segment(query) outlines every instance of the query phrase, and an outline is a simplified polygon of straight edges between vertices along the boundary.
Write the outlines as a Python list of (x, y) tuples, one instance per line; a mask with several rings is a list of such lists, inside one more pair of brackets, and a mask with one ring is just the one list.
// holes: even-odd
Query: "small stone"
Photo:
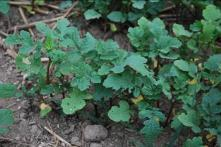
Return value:
[(83, 135), (84, 133), (84, 137), (86, 141), (99, 141), (103, 140), (108, 136), (108, 132), (106, 128), (101, 125), (88, 125), (84, 130)]
[(79, 137), (75, 136), (71, 138), (71, 143), (72, 145), (81, 146), (81, 143)]
[(91, 142), (90, 147), (103, 147), (102, 144), (98, 143), (92, 143)]

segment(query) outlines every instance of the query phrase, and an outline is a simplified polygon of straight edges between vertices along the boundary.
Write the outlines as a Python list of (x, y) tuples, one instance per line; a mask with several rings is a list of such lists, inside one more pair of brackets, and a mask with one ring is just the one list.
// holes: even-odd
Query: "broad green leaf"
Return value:
[(86, 33), (85, 37), (82, 41), (81, 50), (82, 53), (87, 53), (96, 49), (96, 46), (98, 42), (90, 33)]
[(11, 84), (0, 84), (0, 99), (15, 97), (16, 95), (16, 90), (17, 92), (16, 85), (12, 84)]
[(181, 59), (179, 60), (174, 61), (174, 65), (179, 69), (183, 71), (189, 71), (189, 65), (187, 61)]
[(126, 14), (123, 13), (119, 11), (113, 11), (107, 15), (107, 18), (110, 20), (114, 22), (119, 22), (124, 23), (126, 20)]
[(208, 92), (208, 93), (204, 95), (202, 99), (202, 103), (201, 104), (203, 109), (206, 113), (207, 114), (212, 115), (210, 116), (221, 113), (221, 94), (220, 90), (214, 88), (212, 89)]
[(128, 122), (130, 118), (130, 114), (129, 105), (127, 102), (122, 100), (122, 101), (119, 102), (119, 107), (117, 106), (112, 106), (108, 113), (109, 118), (114, 121), (117, 122), (124, 121)]
[(10, 34), (10, 36), (9, 34), (5, 40), (6, 45), (12, 45), (21, 44), (21, 40), (18, 34)]
[(77, 111), (82, 109), (86, 104), (85, 100), (93, 98), (92, 97), (91, 95), (86, 93), (87, 92), (83, 92), (75, 88), (73, 90), (68, 97), (62, 100), (61, 106), (62, 108), (64, 113), (70, 115), (70, 114), (74, 114)]
[(101, 14), (96, 11), (93, 9), (88, 9), (88, 10), (84, 12), (84, 16), (86, 20), (97, 19), (101, 17)]
[(115, 90), (124, 89), (132, 89), (134, 85), (133, 85), (131, 76), (130, 74), (126, 72), (127, 73), (124, 73), (120, 75), (116, 74), (110, 75), (104, 80), (103, 85), (103, 86), (107, 88), (111, 88)]
[(182, 114), (178, 115), (178, 119), (184, 126), (191, 127), (194, 132), (197, 133), (201, 131), (200, 127), (199, 129), (200, 121), (199, 115), (196, 111), (192, 110), (188, 110), (186, 114), (184, 113), (180, 113)]
[(155, 109), (151, 110), (141, 110), (139, 113), (139, 118), (143, 119), (147, 119), (146, 118), (155, 120), (159, 122), (161, 121), (161, 122), (165, 120), (165, 116), (161, 111), (157, 110), (153, 110)]
[[(71, 0), (64, 0), (66, 1), (61, 1), (60, 5), (59, 3), (59, 8), (61, 8), (63, 10), (72, 6), (73, 1)], [(43, 0), (39, 0), (41, 1)]]
[(220, 71), (221, 69), (221, 54), (217, 54), (210, 56), (208, 60), (204, 63), (205, 68), (206, 68), (212, 71)]
[(221, 13), (219, 9), (214, 5), (209, 5), (206, 7), (207, 8), (203, 10), (203, 17), (208, 21), (215, 21), (219, 19), (221, 19)]
[(148, 119), (150, 120), (146, 120), (144, 123), (144, 127), (141, 129), (141, 133), (144, 134), (145, 140), (146, 140), (148, 144), (152, 144), (157, 138), (160, 134), (162, 130), (158, 121), (153, 119)]
[(82, 109), (86, 104), (85, 100), (82, 99), (78, 97), (72, 97), (70, 98), (66, 98), (62, 100), (62, 102), (61, 106), (63, 110), (64, 113), (68, 115), (73, 114), (77, 111)]
[(66, 19), (61, 19), (57, 21), (56, 26), (60, 32), (64, 34), (68, 31), (70, 31), (68, 29), (68, 25), (71, 23)]
[(183, 147), (204, 147), (203, 142), (201, 137), (195, 137), (191, 139), (187, 139), (184, 143)]
[(128, 57), (127, 57), (126, 61), (125, 61), (127, 65), (134, 69), (136, 71), (144, 76), (148, 75), (150, 74), (150, 70), (149, 72), (148, 70), (145, 63), (148, 62), (146, 61), (148, 60), (143, 57), (137, 54), (132, 54)]
[(3, 134), (8, 132), (8, 127), (14, 123), (14, 120), (12, 111), (8, 109), (0, 109), (0, 134)]
[(131, 1), (133, 2), (132, 6), (135, 8), (139, 9), (143, 9), (146, 2), (145, 0), (135, 0)]
[(113, 95), (113, 90), (106, 88), (101, 85), (96, 85), (95, 88), (95, 92), (93, 94), (94, 100), (99, 101), (103, 100), (101, 99), (103, 98), (105, 100), (109, 100), (109, 97), (110, 99)]
[(191, 37), (192, 33), (186, 30), (185, 29), (183, 26), (184, 25), (177, 24), (173, 24), (173, 32), (174, 32), (176, 36), (182, 36)]
[(98, 70), (98, 74), (101, 75), (106, 75), (110, 72), (111, 68), (110, 66), (106, 65), (102, 65)]
[(8, 0), (1, 0), (0, 3), (0, 12), (4, 14), (8, 13), (9, 9), (9, 7)]
[(53, 38), (55, 38), (56, 37), (55, 32), (50, 29), (49, 26), (42, 22), (40, 22), (36, 24), (36, 29), (41, 33), (48, 37)]

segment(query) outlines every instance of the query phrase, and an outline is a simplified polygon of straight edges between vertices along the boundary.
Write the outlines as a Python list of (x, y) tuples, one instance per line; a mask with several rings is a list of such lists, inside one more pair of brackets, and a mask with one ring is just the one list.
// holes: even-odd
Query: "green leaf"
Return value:
[(88, 10), (84, 12), (84, 16), (86, 20), (97, 19), (101, 17), (101, 14), (96, 11), (93, 9), (88, 9)]
[(214, 88), (212, 89), (208, 92), (208, 93), (203, 96), (201, 105), (203, 109), (206, 113), (207, 114), (212, 115), (210, 116), (221, 113), (221, 94), (220, 90)]
[(68, 115), (73, 114), (77, 111), (80, 110), (86, 105), (85, 100), (82, 99), (78, 97), (72, 97), (70, 98), (66, 98), (62, 100), (62, 102), (61, 106), (63, 110), (64, 113)]
[(40, 106), (40, 117), (43, 118), (49, 114), (52, 110), (52, 109), (49, 105), (42, 103)]
[(141, 0), (134, 0), (131, 2), (133, 2), (132, 6), (135, 8), (139, 9), (143, 9), (146, 2), (147, 1)]
[(114, 121), (117, 122), (124, 121), (128, 122), (130, 118), (130, 114), (129, 105), (127, 102), (122, 100), (122, 101), (119, 102), (119, 107), (117, 106), (112, 106), (108, 113), (109, 118)]
[(204, 147), (203, 142), (201, 137), (195, 137), (191, 139), (187, 139), (184, 143), (183, 147)]
[(189, 71), (189, 65), (187, 61), (180, 59), (182, 60), (178, 60), (174, 61), (174, 65), (179, 69), (183, 71)]
[(82, 41), (81, 50), (83, 54), (84, 52), (84, 54), (94, 50), (96, 49), (96, 46), (98, 42), (90, 33), (86, 33), (85, 37)]
[(55, 32), (50, 29), (49, 26), (42, 22), (40, 22), (36, 24), (36, 29), (41, 33), (50, 38), (55, 38)]
[(8, 13), (9, 9), (9, 7), (8, 0), (1, 0), (0, 3), (0, 12), (4, 14)]
[(0, 109), (0, 134), (3, 134), (8, 132), (8, 127), (14, 123), (13, 114), (13, 112), (11, 110), (7, 109)]
[(16, 95), (16, 90), (17, 92), (16, 85), (12, 84), (11, 84), (0, 84), (0, 99), (15, 97)]
[(205, 68), (206, 68), (212, 71), (220, 71), (221, 67), (221, 54), (217, 54), (210, 56), (208, 60), (204, 63)]
[(178, 119), (184, 126), (191, 127), (194, 132), (197, 133), (201, 131), (200, 127), (199, 129), (200, 121), (199, 114), (197, 112), (193, 110), (189, 110), (185, 115), (185, 113), (181, 113), (178, 117)]
[(12, 45), (21, 44), (21, 42), (20, 38), (18, 34), (10, 34), (10, 36), (9, 34), (5, 40), (6, 45)]
[(119, 22), (124, 23), (126, 20), (126, 15), (123, 13), (119, 11), (113, 11), (107, 15), (107, 18), (112, 21), (115, 22)]
[(111, 67), (107, 65), (102, 65), (98, 70), (98, 74), (101, 75), (105, 75), (109, 74), (109, 73), (111, 69)]
[(77, 111), (82, 109), (86, 104), (85, 99), (90, 99), (92, 98), (91, 95), (90, 95), (85, 92), (83, 92), (77, 89), (73, 89), (72, 93), (66, 98), (62, 100), (61, 106), (63, 110), (64, 113), (70, 115), (70, 114), (74, 114)]
[(131, 75), (128, 73), (126, 72), (120, 75), (116, 74), (110, 75), (104, 80), (103, 85), (103, 86), (107, 88), (111, 88), (115, 90), (124, 89), (132, 89), (134, 85), (133, 86)]
[(159, 124), (159, 122), (153, 119), (148, 119), (150, 120), (146, 120), (144, 123), (144, 127), (141, 129), (141, 133), (144, 134), (146, 142), (150, 145), (151, 144), (155, 141), (160, 134), (162, 130), (162, 129)]
[[(66, 1), (61, 1), (60, 6), (59, 4), (59, 8), (61, 8), (63, 10), (68, 8), (72, 6), (73, 1), (71, 0), (64, 0)], [(42, 1), (43, 0), (41, 0), (41, 1)]]
[(173, 24), (173, 31), (175, 34), (175, 35), (179, 37), (179, 36), (183, 36), (190, 37), (192, 36), (192, 33), (186, 30), (185, 29), (183, 26), (184, 25), (177, 24)]
[(203, 10), (203, 17), (208, 21), (215, 21), (219, 19), (221, 19), (221, 13), (219, 9), (214, 5), (209, 5), (206, 7), (207, 8)]
[(147, 59), (137, 54), (132, 54), (128, 57), (127, 57), (126, 61), (125, 61), (127, 65), (134, 69), (136, 71), (144, 76), (146, 75), (150, 75), (150, 71), (148, 71), (148, 70), (145, 63), (147, 62)]

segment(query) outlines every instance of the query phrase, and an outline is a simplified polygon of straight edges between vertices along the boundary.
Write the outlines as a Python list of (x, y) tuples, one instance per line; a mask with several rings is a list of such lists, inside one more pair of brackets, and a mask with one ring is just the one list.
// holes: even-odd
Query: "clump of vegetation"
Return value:
[[(40, 114), (43, 118), (52, 110), (51, 101), (61, 107), (64, 114), (69, 115), (75, 114), (86, 106), (87, 103), (92, 103), (103, 110), (100, 116), (116, 122), (135, 123), (137, 120), (143, 124), (139, 131), (145, 136), (148, 145), (152, 145), (154, 141), (161, 133), (164, 129), (169, 127), (173, 129), (174, 133), (173, 140), (168, 144), (173, 145), (182, 130), (187, 129), (191, 131), (193, 135), (191, 139), (187, 139), (183, 146), (203, 146), (207, 141), (211, 142), (214, 141), (220, 144), (221, 127), (221, 108), (220, 110), (221, 96), (220, 86), (221, 80), (221, 60), (220, 47), (216, 42), (220, 35), (221, 11), (213, 5), (208, 5), (203, 12), (203, 19), (195, 22), (186, 30), (182, 24), (174, 24), (172, 28), (172, 34), (167, 30), (164, 23), (161, 19), (157, 18), (150, 20), (143, 17), (138, 20), (138, 26), (129, 28), (128, 35), (130, 42), (133, 47), (134, 51), (130, 52), (120, 48), (117, 43), (112, 40), (103, 41), (95, 38), (89, 33), (81, 36), (77, 28), (70, 26), (68, 19), (62, 19), (57, 22), (55, 30), (50, 29), (46, 24), (40, 23), (36, 26), (37, 30), (43, 35), (44, 39), (33, 39), (28, 32), (22, 31), (18, 34), (9, 35), (6, 40), (7, 45), (19, 45), (19, 53), (16, 59), (16, 63), (17, 69), (27, 74), (28, 85), (24, 84), (18, 92), (16, 86), (8, 84), (0, 84), (0, 97), (26, 96), (41, 99), (42, 105)], [(11, 118), (11, 113), (3, 109), (2, 113), (9, 118)], [(170, 104), (169, 110), (164, 109), (165, 102)], [(143, 4), (137, 4), (133, 0), (133, 5), (141, 7)], [(43, 57), (49, 60), (45, 63), (41, 61)], [(0, 129), (8, 129), (3, 127), (0, 120)], [(11, 119), (5, 119), (11, 121)]]

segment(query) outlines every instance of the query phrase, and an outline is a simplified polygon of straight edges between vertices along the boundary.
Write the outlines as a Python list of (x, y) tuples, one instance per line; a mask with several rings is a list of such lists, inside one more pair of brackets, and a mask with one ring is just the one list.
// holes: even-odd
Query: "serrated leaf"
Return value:
[(110, 20), (114, 22), (119, 22), (124, 23), (126, 20), (126, 14), (123, 13), (119, 11), (113, 11), (107, 15), (107, 18)]
[(0, 134), (3, 134), (8, 132), (8, 127), (14, 123), (14, 120), (12, 111), (8, 109), (0, 109)]
[(139, 73), (144, 76), (148, 75), (150, 74), (150, 70), (149, 72), (145, 64), (147, 61), (147, 59), (137, 54), (132, 54), (126, 59), (125, 63)]
[(211, 21), (215, 21), (219, 19), (221, 19), (221, 13), (219, 9), (214, 5), (209, 5), (206, 7), (207, 8), (203, 10), (203, 16), (206, 20)]
[(20, 38), (18, 34), (10, 34), (10, 36), (9, 34), (5, 40), (6, 45), (14, 45), (22, 43), (21, 42)]
[(183, 71), (189, 71), (189, 65), (187, 61), (181, 59), (179, 60), (174, 61), (174, 65), (179, 69)]
[(182, 36), (191, 37), (192, 33), (186, 30), (185, 29), (183, 26), (184, 25), (177, 24), (173, 24), (173, 32), (174, 32), (176, 36)]
[(12, 84), (0, 84), (0, 99), (9, 98), (17, 96), (16, 95), (16, 90), (17, 92), (16, 85)]
[(82, 53), (87, 53), (96, 49), (97, 41), (90, 33), (86, 33), (85, 37), (82, 41), (81, 49)]
[(96, 11), (93, 9), (88, 9), (88, 10), (84, 12), (84, 16), (86, 20), (97, 19), (101, 17), (101, 14)]
[(187, 139), (184, 143), (183, 147), (204, 147), (203, 142), (201, 137), (195, 137), (191, 139)]
[(188, 110), (186, 114), (184, 113), (180, 114), (178, 117), (178, 119), (184, 126), (191, 127), (194, 132), (197, 133), (201, 131), (201, 129), (199, 127), (200, 122), (199, 118), (200, 120), (199, 116), (196, 111), (192, 110)]
[(130, 118), (130, 114), (129, 105), (127, 102), (122, 100), (122, 101), (119, 102), (119, 107), (117, 106), (112, 106), (108, 113), (109, 118), (114, 121), (117, 122), (124, 121), (128, 122)]
[(107, 88), (111, 88), (115, 90), (124, 89), (132, 89), (134, 85), (133, 86), (132, 79), (130, 76), (130, 74), (126, 73), (121, 74), (123, 75), (118, 75), (116, 74), (110, 75), (104, 80), (103, 85), (103, 86)]

